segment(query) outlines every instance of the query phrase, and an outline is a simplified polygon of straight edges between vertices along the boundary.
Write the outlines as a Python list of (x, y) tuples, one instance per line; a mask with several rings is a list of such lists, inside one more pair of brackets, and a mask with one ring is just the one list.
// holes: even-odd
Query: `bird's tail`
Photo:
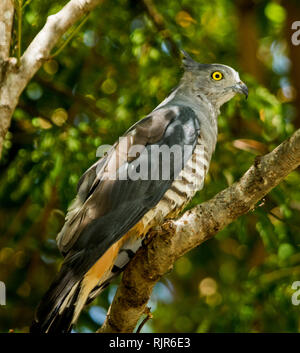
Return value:
[(76, 257), (71, 258), (65, 260), (59, 273), (40, 303), (36, 311), (35, 319), (30, 329), (30, 332), (47, 333), (66, 333), (71, 331), (73, 325), (77, 320), (83, 307), (95, 299), (110, 282), (114, 278), (122, 271), (140, 246), (142, 240), (139, 238), (138, 240), (134, 239), (133, 243), (125, 243), (126, 247), (121, 249), (117, 243), (110, 248), (88, 271), (83, 274), (81, 270), (80, 262), (76, 263)]
[(34, 321), (30, 328), (30, 332), (35, 333), (66, 333), (71, 331), (74, 313), (78, 296), (80, 292), (80, 285), (81, 279), (77, 280), (71, 270), (63, 266), (60, 272), (42, 299), (37, 308)]

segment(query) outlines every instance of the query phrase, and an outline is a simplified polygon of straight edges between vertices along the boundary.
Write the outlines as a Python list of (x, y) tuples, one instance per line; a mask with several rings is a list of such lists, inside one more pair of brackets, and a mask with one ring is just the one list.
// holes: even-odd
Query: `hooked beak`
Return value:
[(244, 94), (246, 96), (246, 100), (248, 97), (248, 87), (241, 81), (238, 83), (234, 86), (233, 85), (233, 90), (238, 93)]

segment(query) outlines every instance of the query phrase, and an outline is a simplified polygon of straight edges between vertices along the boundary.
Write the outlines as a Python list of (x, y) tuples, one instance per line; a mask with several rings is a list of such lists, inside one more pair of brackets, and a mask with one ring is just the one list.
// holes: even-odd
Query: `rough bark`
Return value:
[(14, 9), (13, 0), (1, 0), (0, 5), (0, 61), (5, 60), (9, 57), (10, 45), (12, 29), (13, 19)]
[[(13, 13), (12, 0), (1, 0), (0, 9), (0, 27), (6, 17), (10, 19), (2, 28), (5, 32), (3, 43), (0, 46), (0, 65), (3, 69), (0, 78), (0, 157), (2, 152), (3, 141), (10, 125), (12, 115), (18, 102), (20, 95), (28, 83), (41, 66), (43, 62), (49, 58), (51, 51), (63, 34), (82, 17), (96, 7), (103, 0), (71, 0), (57, 13), (48, 17), (45, 25), (33, 40), (22, 56), (18, 65), (16, 58), (8, 58), (10, 39), (12, 14), (10, 18), (6, 13)], [(6, 5), (8, 10), (3, 13)]]
[(267, 155), (255, 159), (254, 163), (238, 182), (217, 194), (214, 198), (197, 206), (183, 214), (179, 219), (167, 221), (157, 230), (153, 231), (147, 245), (140, 249), (134, 258), (129, 264), (124, 272), (122, 280), (109, 311), (105, 322), (98, 332), (132, 332), (136, 326), (139, 319), (144, 312), (154, 286), (165, 273), (171, 270), (175, 261), (180, 257), (203, 242), (209, 239), (237, 218), (253, 209), (258, 201), (262, 199), (268, 192), (282, 181), (289, 173), (300, 165), (300, 128), (288, 139)]
[(4, 139), (5, 135), (8, 129), (9, 123), (5, 117), (7, 113), (8, 108), (4, 102), (2, 105), (2, 97), (1, 93), (3, 85), (4, 76), (8, 66), (9, 61), (8, 61), (10, 49), (11, 36), (12, 30), (14, 10), (13, 0), (1, 0), (0, 5), (0, 157), (1, 155), (2, 146)]

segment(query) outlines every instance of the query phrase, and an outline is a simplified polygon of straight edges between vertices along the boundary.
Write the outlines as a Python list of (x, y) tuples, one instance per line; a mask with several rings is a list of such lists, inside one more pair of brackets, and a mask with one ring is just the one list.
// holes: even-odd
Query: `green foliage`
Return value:
[[(257, 33), (258, 52), (264, 54), (259, 63), (264, 66), (263, 77), (257, 77), (248, 70), (248, 63), (241, 61), (240, 50), (247, 50), (247, 45), (239, 36), (240, 20), (237, 2), (224, 0), (204, 1), (205, 0), (156, 2), (157, 10), (163, 17), (165, 29), (159, 29), (139, 1), (117, 0), (113, 3), (106, 0), (82, 22), (69, 30), (63, 37), (55, 50), (57, 55), (46, 62), (24, 91), (14, 115), (10, 131), (6, 137), (0, 177), (0, 280), (7, 284), (7, 305), (0, 307), (0, 332), (6, 332), (10, 329), (26, 332), (33, 316), (34, 309), (57, 272), (62, 259), (55, 245), (55, 238), (63, 223), (67, 207), (76, 193), (76, 186), (80, 176), (96, 159), (97, 146), (111, 144), (135, 122), (151, 111), (177, 83), (181, 72), (179, 59), (173, 51), (174, 45), (185, 48), (200, 62), (219, 62), (235, 67), (249, 87), (249, 101), (237, 97), (223, 108), (219, 121), (219, 139), (204, 189), (194, 199), (189, 207), (208, 199), (237, 180), (253, 163), (255, 156), (270, 151), (293, 132), (297, 123), (297, 116), (292, 103), (290, 76), (284, 31), (287, 12), (277, 1), (258, 0), (255, 9), (256, 22), (248, 29)], [(296, 170), (265, 198), (253, 211), (237, 220), (209, 241), (179, 260), (172, 271), (155, 288), (150, 304), (154, 317), (142, 330), (155, 332), (300, 332), (299, 307), (291, 305), (292, 283), (300, 278), (300, 217), (300, 174)], [(23, 1), (22, 34), (15, 27), (12, 54), (17, 56), (22, 38), (22, 47), (26, 48), (44, 24), (47, 17), (61, 9), (67, 1), (49, 0)], [(116, 289), (115, 283), (109, 287), (82, 315), (76, 328), (79, 332), (94, 332), (102, 322)]]

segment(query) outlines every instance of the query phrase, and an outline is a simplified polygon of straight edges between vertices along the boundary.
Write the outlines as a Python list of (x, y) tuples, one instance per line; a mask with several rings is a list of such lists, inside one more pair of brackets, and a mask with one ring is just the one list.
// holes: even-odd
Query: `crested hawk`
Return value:
[[(202, 187), (217, 140), (217, 120), (221, 106), (237, 93), (248, 95), (247, 86), (241, 81), (237, 72), (229, 66), (218, 64), (200, 64), (194, 60), (184, 51), (184, 73), (176, 89), (148, 115), (134, 125), (109, 149), (107, 153), (86, 171), (79, 181), (77, 195), (67, 214), (64, 225), (57, 237), (58, 247), (64, 257), (62, 267), (38, 307), (31, 328), (31, 332), (69, 332), (77, 320), (83, 307), (94, 299), (112, 279), (122, 271), (141, 245), (144, 238), (151, 227), (161, 224), (165, 219), (176, 217), (196, 193)], [(169, 158), (163, 159), (167, 152)]]

